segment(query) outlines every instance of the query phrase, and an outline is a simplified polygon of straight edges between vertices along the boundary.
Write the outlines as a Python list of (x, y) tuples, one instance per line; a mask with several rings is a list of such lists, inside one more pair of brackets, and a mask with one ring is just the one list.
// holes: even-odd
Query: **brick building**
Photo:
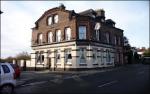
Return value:
[(123, 30), (120, 29), (115, 27), (115, 23), (113, 20), (109, 19), (105, 20), (105, 11), (102, 9), (95, 10), (91, 9), (78, 13), (77, 13), (73, 10), (66, 10), (64, 5), (59, 5), (61, 6), (57, 7), (48, 10), (35, 22), (35, 26), (32, 30), (32, 47), (33, 51), (31, 54), (31, 59), (32, 65), (36, 67), (37, 68), (43, 67), (44, 68), (49, 68), (53, 70), (57, 70), (59, 69), (66, 70), (70, 69), (74, 70), (81, 69), (106, 67), (123, 64)]

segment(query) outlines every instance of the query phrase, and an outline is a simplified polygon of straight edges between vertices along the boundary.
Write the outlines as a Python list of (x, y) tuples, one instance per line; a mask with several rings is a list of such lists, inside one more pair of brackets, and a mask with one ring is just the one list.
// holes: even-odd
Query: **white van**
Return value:
[(15, 86), (16, 86), (16, 76), (14, 70), (10, 64), (8, 63), (0, 63), (0, 93), (3, 94), (12, 94)]

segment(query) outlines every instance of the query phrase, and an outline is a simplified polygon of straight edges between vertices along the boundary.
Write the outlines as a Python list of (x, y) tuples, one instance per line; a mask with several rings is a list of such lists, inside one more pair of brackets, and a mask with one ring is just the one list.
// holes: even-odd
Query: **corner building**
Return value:
[(78, 13), (77, 13), (73, 10), (66, 10), (64, 5), (59, 5), (61, 6), (57, 7), (48, 10), (35, 22), (35, 26), (32, 30), (32, 46), (31, 46), (33, 51), (31, 54), (31, 58), (32, 66), (36, 68), (36, 69), (41, 68), (45, 69), (47, 68), (53, 70), (73, 70), (86, 69), (97, 68), (114, 66), (123, 64), (123, 30), (120, 29), (115, 27), (115, 23), (113, 20), (109, 19), (105, 20), (105, 11), (102, 9), (95, 10), (91, 9)]

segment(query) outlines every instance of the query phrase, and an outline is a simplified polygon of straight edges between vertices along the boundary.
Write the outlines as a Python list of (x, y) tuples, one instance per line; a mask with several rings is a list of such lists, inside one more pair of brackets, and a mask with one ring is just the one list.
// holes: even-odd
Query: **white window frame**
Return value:
[(53, 41), (53, 33), (52, 32), (48, 32), (48, 43), (52, 43)]
[(51, 15), (48, 19), (48, 25), (52, 25), (53, 21), (52, 23), (52, 20), (53, 19)]
[(54, 23), (58, 23), (59, 18), (58, 15), (54, 15)]
[(86, 26), (79, 26), (78, 31), (79, 29), (78, 35), (79, 33), (79, 39), (86, 39), (86, 33), (87, 31)]
[(71, 40), (71, 30), (68, 26), (68, 28), (65, 28), (65, 39), (66, 41)]
[(60, 42), (61, 40), (61, 30), (57, 30), (56, 33), (56, 42)]

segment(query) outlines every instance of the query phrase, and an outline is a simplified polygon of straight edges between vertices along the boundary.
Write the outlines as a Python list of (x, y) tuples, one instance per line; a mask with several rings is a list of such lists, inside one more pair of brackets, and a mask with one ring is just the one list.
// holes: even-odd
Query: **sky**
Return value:
[(129, 40), (129, 44), (130, 42), (131, 46), (138, 47), (144, 47), (148, 48), (149, 46), (149, 1), (0, 1), (1, 3), (1, 9), (4, 13), (1, 14), (1, 58), (5, 58), (9, 56), (14, 56), (24, 51), (30, 53), (32, 52), (31, 45), (31, 40), (32, 32), (31, 27), (32, 29), (35, 25), (36, 20), (37, 21), (39, 17), (41, 17), (44, 12), (54, 7), (58, 7), (62, 2), (65, 5), (67, 10), (74, 10), (76, 13), (81, 12), (88, 9), (104, 9), (105, 13), (106, 19), (111, 19), (115, 21), (116, 23), (116, 27), (124, 30), (124, 36), (126, 36)]

